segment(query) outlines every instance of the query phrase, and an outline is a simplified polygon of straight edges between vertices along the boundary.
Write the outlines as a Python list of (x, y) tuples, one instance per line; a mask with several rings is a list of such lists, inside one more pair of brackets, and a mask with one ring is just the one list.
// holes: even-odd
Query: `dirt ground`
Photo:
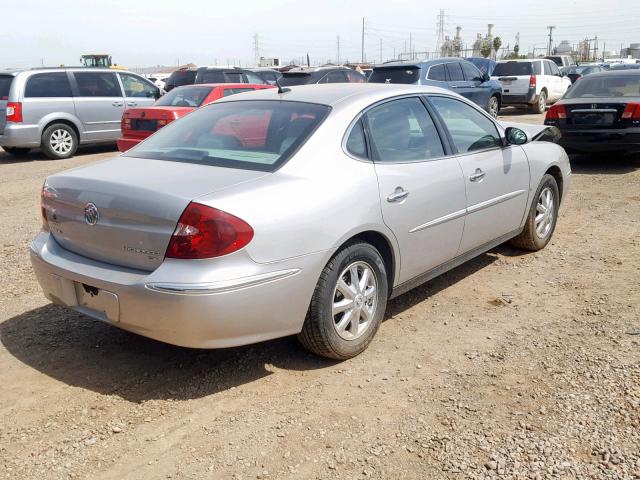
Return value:
[[(354, 360), (338, 363), (315, 358), (290, 338), (239, 348), (206, 352), (178, 348), (136, 336), (50, 304), (39, 291), (28, 258), (28, 245), (39, 229), (39, 190), (46, 175), (114, 155), (113, 148), (83, 148), (73, 160), (48, 161), (37, 151), (20, 162), (0, 152), (0, 411), (0, 478), (23, 479), (231, 479), (269, 478), (278, 479), (380, 479), (583, 478), (640, 479), (640, 157), (572, 157), (573, 185), (550, 246), (533, 255), (503, 245), (389, 303), (387, 318), (369, 349)], [(509, 121), (540, 121), (540, 117), (505, 112)]]

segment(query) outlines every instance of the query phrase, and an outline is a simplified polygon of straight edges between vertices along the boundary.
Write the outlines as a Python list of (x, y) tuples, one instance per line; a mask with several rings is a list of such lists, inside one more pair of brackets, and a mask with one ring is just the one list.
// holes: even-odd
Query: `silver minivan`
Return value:
[(101, 68), (53, 68), (6, 72), (0, 72), (0, 146), (11, 155), (24, 155), (31, 149), (40, 147), (47, 156), (54, 159), (68, 158), (74, 155), (78, 145), (113, 142), (121, 135), (120, 124), (125, 108), (150, 106), (161, 94), (160, 89), (143, 77), (132, 72)]

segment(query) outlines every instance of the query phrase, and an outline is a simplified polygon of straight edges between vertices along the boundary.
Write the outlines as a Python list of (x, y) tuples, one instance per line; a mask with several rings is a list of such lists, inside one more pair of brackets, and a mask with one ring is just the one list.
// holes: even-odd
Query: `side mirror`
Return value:
[(490, 75), (489, 77), (488, 73), (483, 73), (482, 76), (482, 81), (485, 82), (490, 80)]
[(159, 88), (157, 86), (156, 89), (155, 88), (153, 96), (156, 100), (159, 99), (161, 96), (161, 92)]
[(527, 134), (522, 130), (518, 128), (514, 127), (508, 127), (505, 131), (505, 135), (508, 145), (521, 145), (527, 143), (528, 139)]

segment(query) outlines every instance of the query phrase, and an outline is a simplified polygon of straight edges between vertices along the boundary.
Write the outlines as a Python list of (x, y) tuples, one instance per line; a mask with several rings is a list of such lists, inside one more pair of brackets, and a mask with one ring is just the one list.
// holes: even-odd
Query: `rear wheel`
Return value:
[(298, 336), (301, 343), (310, 351), (324, 357), (341, 360), (352, 358), (365, 350), (377, 332), (385, 312), (388, 294), (388, 286), (385, 266), (379, 251), (368, 243), (354, 243), (337, 252), (324, 269), (316, 286), (302, 331)]
[(538, 97), (537, 101), (531, 108), (531, 110), (535, 113), (543, 113), (546, 111), (547, 101), (547, 96), (546, 91), (543, 90)]
[(548, 243), (552, 236), (556, 225), (560, 200), (559, 190), (555, 178), (551, 175), (545, 173), (537, 190), (531, 207), (527, 217), (524, 229), (521, 234), (511, 240), (511, 244), (519, 248), (534, 251), (543, 249)]
[(16, 156), (22, 156), (26, 155), (30, 152), (31, 148), (13, 147), (1, 147), (5, 150), (4, 151), (11, 155)]
[(41, 147), (46, 156), (52, 159), (64, 159), (73, 156), (77, 149), (78, 145), (78, 138), (73, 128), (66, 124), (59, 123), (49, 126), (43, 133), (41, 143)]
[(499, 100), (494, 94), (489, 100), (487, 107), (487, 112), (494, 118), (496, 118), (500, 109), (500, 105)]

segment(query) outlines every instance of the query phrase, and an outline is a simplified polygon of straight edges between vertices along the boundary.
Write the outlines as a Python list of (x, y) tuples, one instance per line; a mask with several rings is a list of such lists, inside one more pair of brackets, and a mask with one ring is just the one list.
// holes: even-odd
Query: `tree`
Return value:
[(513, 52), (516, 56), (516, 58), (519, 54), (519, 48), (520, 50), (519, 44), (516, 44), (514, 47)]
[(489, 40), (485, 38), (482, 42), (480, 50), (481, 55), (485, 58), (488, 58), (490, 55), (492, 50), (492, 46)]

